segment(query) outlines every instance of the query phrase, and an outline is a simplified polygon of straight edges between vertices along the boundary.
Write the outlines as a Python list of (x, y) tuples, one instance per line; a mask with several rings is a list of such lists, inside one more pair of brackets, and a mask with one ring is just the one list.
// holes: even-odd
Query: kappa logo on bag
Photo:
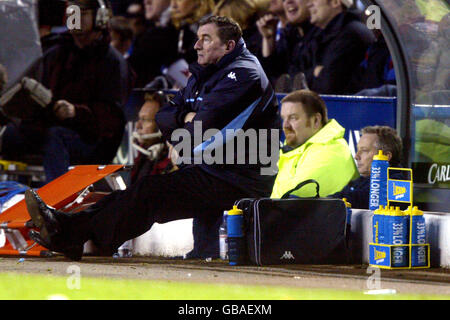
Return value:
[(280, 258), (280, 260), (284, 259), (291, 260), (295, 259), (295, 258), (291, 252), (292, 251), (285, 251), (283, 255)]

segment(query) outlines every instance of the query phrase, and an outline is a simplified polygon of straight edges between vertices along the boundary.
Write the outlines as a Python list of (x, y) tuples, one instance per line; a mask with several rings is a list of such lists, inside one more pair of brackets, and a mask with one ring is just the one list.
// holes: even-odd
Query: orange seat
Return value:
[[(125, 165), (108, 165), (104, 166), (92, 165), (81, 165), (75, 167), (56, 179), (38, 189), (37, 192), (44, 202), (57, 209), (61, 209), (70, 204), (78, 197), (81, 192), (94, 183), (123, 168)], [(28, 231), (31, 229), (27, 223), (30, 219), (24, 199), (0, 214), (0, 228), (4, 230), (7, 238), (5, 246), (0, 249), (0, 255), (23, 255), (40, 256), (50, 254), (47, 249), (34, 243), (28, 236)], [(74, 206), (70, 205), (73, 213)]]

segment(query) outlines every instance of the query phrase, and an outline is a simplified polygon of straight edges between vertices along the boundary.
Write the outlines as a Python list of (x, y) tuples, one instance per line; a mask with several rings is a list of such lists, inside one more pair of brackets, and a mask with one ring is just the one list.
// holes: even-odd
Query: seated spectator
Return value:
[[(328, 120), (326, 104), (319, 95), (309, 90), (299, 90), (291, 93), (281, 100), (281, 117), (283, 121), (283, 130), (285, 134), (285, 142), (283, 147), (280, 151), (280, 156), (278, 164), (279, 170), (273, 188), (271, 198), (280, 198), (287, 192), (293, 189), (300, 183), (309, 179), (315, 179), (320, 184), (320, 196), (324, 197), (341, 190), (353, 179), (357, 177), (356, 167), (348, 145), (344, 138), (345, 129), (338, 124), (334, 119)], [(314, 196), (316, 193), (314, 185), (309, 185), (292, 193), (293, 196), (304, 197)]]
[(439, 24), (438, 35), (437, 41), (439, 44), (439, 53), (438, 58), (436, 62), (436, 70), (432, 95), (432, 104), (447, 104), (450, 99), (450, 57), (447, 52), (450, 52), (450, 13), (449, 13), (443, 17)]
[[(262, 35), (262, 64), (274, 85), (277, 92), (290, 92), (293, 88), (293, 81), (297, 74), (302, 71), (298, 67), (298, 60), (306, 44), (314, 34), (315, 30), (309, 21), (309, 12), (307, 6), (307, 1), (299, 0), (285, 0), (283, 5), (287, 23), (286, 27), (277, 32), (278, 19), (274, 15), (269, 13), (258, 20), (257, 24), (259, 31)], [(297, 85), (297, 89), (301, 89), (301, 86)], [(279, 40), (276, 39), (279, 32)]]
[(155, 119), (156, 114), (165, 102), (164, 93), (150, 90), (144, 94), (144, 103), (139, 112), (135, 131), (133, 134), (133, 144), (139, 153), (134, 161), (134, 165), (131, 174), (131, 183), (133, 183), (142, 176), (167, 173), (175, 169), (169, 158), (169, 147), (162, 141), (161, 134), (157, 126)]
[(373, 34), (361, 21), (359, 15), (346, 9), (352, 5), (352, 0), (312, 0), (307, 3), (310, 14), (310, 22), (321, 30), (315, 35), (304, 51), (299, 61), (299, 70), (305, 73), (309, 89), (321, 94), (353, 94), (362, 89), (361, 84), (356, 79), (355, 72), (359, 72), (359, 66), (364, 57), (366, 50), (375, 40)]
[[(375, 37), (375, 41), (370, 45), (366, 51), (364, 59), (360, 65), (360, 72), (353, 74), (357, 77), (356, 82), (360, 82), (363, 89), (354, 94), (360, 96), (391, 96), (395, 97), (397, 94), (395, 72), (392, 59), (384, 37), (379, 29), (373, 29), (372, 31)], [(362, 15), (363, 22), (367, 23), (368, 13)]]
[(365, 89), (369, 89), (378, 88), (384, 85), (390, 84), (391, 85), (396, 85), (395, 74), (392, 61), (388, 47), (380, 30), (374, 30), (375, 41), (370, 45), (365, 54), (364, 60), (360, 64), (361, 71), (356, 75), (361, 83), (361, 86)]
[(402, 157), (402, 141), (393, 128), (386, 126), (369, 126), (361, 129), (362, 135), (357, 146), (357, 151), (355, 158), (360, 176), (358, 179), (352, 181), (340, 191), (331, 195), (332, 198), (346, 198), (353, 208), (368, 209), (369, 205), (370, 183), (370, 174), (373, 156), (378, 154), (378, 150), (383, 150), (383, 153), (388, 156), (390, 167), (401, 167)]
[(269, 5), (268, 12), (269, 13), (275, 16), (278, 20), (276, 31), (276, 39), (274, 40), (278, 41), (280, 37), (281, 30), (286, 27), (287, 23), (288, 23), (285, 10), (284, 9), (283, 2), (285, 2), (285, 0), (271, 0)]
[(177, 55), (177, 31), (166, 17), (169, 12), (170, 0), (144, 0), (144, 4), (146, 24), (146, 28), (145, 32), (137, 37), (133, 44), (133, 49), (129, 58), (130, 63), (137, 76), (135, 87), (141, 88), (144, 87), (156, 77), (162, 75), (161, 70), (163, 66), (168, 64), (176, 59)]
[(81, 9), (81, 29), (70, 30), (70, 41), (57, 44), (47, 51), (42, 60), (43, 75), (41, 79), (42, 84), (52, 91), (53, 101), (45, 110), (40, 109), (31, 119), (25, 119), (18, 125), (9, 122), (2, 138), (2, 155), (12, 160), (20, 160), (31, 153), (43, 155), (43, 163), (47, 183), (67, 172), (69, 165), (84, 164), (109, 164), (114, 157), (121, 142), (125, 123), (122, 105), (126, 102), (129, 85), (129, 75), (126, 62), (120, 54), (109, 46), (109, 38), (106, 26), (96, 21), (96, 11), (99, 5), (97, 0), (75, 0), (69, 4), (78, 5)]
[(144, 6), (143, 1), (138, 1), (130, 4), (127, 8), (125, 16), (129, 22), (129, 24), (132, 30), (133, 34), (133, 39), (135, 39), (139, 37), (146, 29), (145, 21)]
[(256, 25), (256, 22), (262, 13), (267, 11), (269, 3), (265, 0), (221, 0), (216, 5), (213, 12), (214, 15), (225, 16), (229, 17), (236, 21), (241, 26), (243, 33), (243, 38), (249, 51), (258, 56), (260, 56), (261, 50), (261, 36)]
[(133, 39), (133, 32), (131, 27), (128, 21), (125, 17), (117, 16), (111, 19), (110, 26), (110, 31), (111, 43), (110, 41), (111, 46), (121, 53), (124, 58), (127, 58), (129, 54), (129, 51), (131, 47)]
[(61, 35), (51, 31), (55, 27), (59, 27), (63, 26), (66, 7), (66, 1), (62, 0), (38, 0), (38, 8), (39, 18), (38, 20), (39, 32), (42, 50), (44, 52), (55, 44), (61, 41)]

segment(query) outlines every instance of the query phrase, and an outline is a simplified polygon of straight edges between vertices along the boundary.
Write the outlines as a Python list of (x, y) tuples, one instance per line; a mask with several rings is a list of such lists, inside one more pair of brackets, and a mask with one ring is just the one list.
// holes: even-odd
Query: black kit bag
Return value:
[[(346, 206), (342, 200), (329, 198), (319, 198), (319, 184), (314, 180), (310, 179), (301, 183), (295, 188), (289, 191), (279, 199), (266, 198), (256, 199), (242, 199), (236, 202), (239, 209), (243, 210), (248, 259), (250, 263), (258, 265), (303, 264), (329, 264), (348, 263), (348, 252), (346, 236)], [(316, 198), (288, 198), (291, 193), (310, 183), (316, 184)]]

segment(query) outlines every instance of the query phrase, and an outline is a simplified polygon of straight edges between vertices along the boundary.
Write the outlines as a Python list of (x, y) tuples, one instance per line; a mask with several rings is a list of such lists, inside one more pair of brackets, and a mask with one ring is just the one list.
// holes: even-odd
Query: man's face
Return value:
[(288, 22), (295, 25), (301, 23), (305, 21), (309, 18), (309, 12), (307, 8), (307, 4), (308, 0), (285, 0), (283, 3), (284, 8), (286, 16)]
[(297, 102), (286, 102), (282, 104), (281, 111), (281, 116), (283, 123), (283, 130), (285, 134), (285, 140), (287, 145), (293, 148), (295, 148), (303, 144), (319, 130), (313, 126), (313, 117), (309, 117), (306, 113), (301, 103)]
[(270, 5), (268, 11), (276, 15), (277, 15), (283, 12), (284, 11), (283, 2), (285, 1), (281, 0), (271, 0), (270, 3)]
[[(139, 116), (138, 120), (136, 124), (136, 129), (137, 133), (141, 135), (154, 133), (158, 132), (158, 128), (155, 120), (155, 116), (159, 109), (159, 103), (155, 101), (146, 101), (142, 106), (139, 112)], [(147, 147), (153, 144), (155, 141), (145, 141), (143, 147)]]
[(202, 26), (198, 29), (197, 35), (198, 39), (193, 48), (197, 51), (198, 58), (197, 62), (202, 66), (206, 66), (208, 65), (217, 63), (224, 55), (228, 53), (227, 48), (227, 44), (223, 43), (222, 42), (217, 33), (218, 29), (215, 24), (210, 23)]
[(183, 19), (192, 15), (195, 10), (198, 6), (197, 1), (191, 0), (171, 0), (171, 16), (174, 18), (179, 19)]
[(337, 5), (329, 1), (331, 0), (308, 0), (308, 7), (310, 14), (310, 22), (319, 28), (324, 29), (328, 23), (335, 15), (337, 9), (341, 6), (340, 2), (332, 1), (337, 3)]
[(170, 4), (170, 0), (144, 0), (144, 6), (145, 18), (152, 21), (154, 20), (158, 20), (163, 12), (168, 8)]
[(122, 40), (120, 36), (117, 32), (111, 30), (110, 35), (111, 38), (110, 45), (117, 50), (123, 55), (126, 53), (127, 53), (131, 46), (131, 40)]
[(357, 163), (357, 167), (359, 172), (361, 176), (366, 177), (370, 176), (371, 166), (373, 158), (378, 152), (377, 148), (378, 138), (376, 134), (368, 133), (362, 135), (358, 143), (357, 148), (357, 152), (355, 156), (355, 159)]

